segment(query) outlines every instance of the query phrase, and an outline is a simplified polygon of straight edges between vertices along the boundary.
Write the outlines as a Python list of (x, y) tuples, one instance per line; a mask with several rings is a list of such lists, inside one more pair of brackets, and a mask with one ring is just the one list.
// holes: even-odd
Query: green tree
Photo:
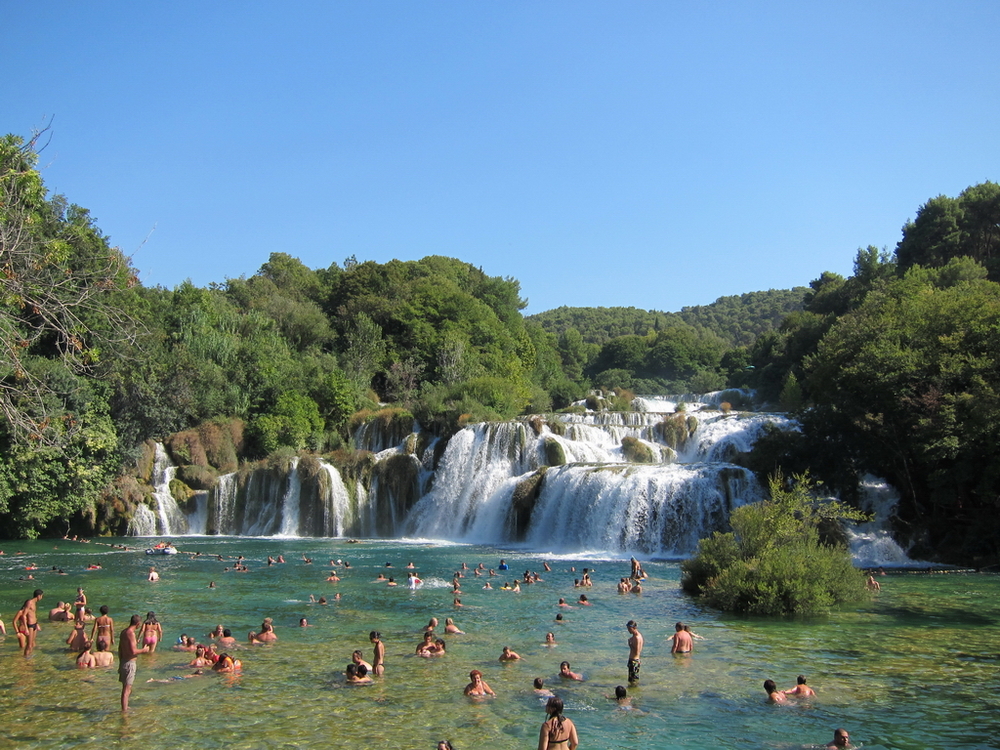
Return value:
[(715, 532), (711, 538), (701, 540), (697, 554), (682, 564), (682, 587), (706, 605), (727, 611), (755, 614), (818, 614), (837, 604), (860, 600), (865, 597), (864, 576), (852, 566), (850, 555), (846, 548), (835, 543), (824, 543), (820, 529), (826, 524), (844, 519), (859, 520), (863, 515), (836, 501), (819, 501), (811, 494), (808, 479), (800, 476), (788, 487), (779, 475), (771, 478), (769, 500), (737, 508), (731, 515), (733, 531), (729, 533)]
[(70, 422), (51, 419), (44, 408), (48, 391), (25, 364), (25, 359), (34, 356), (58, 358), (76, 372), (102, 373), (104, 351), (120, 342), (132, 341), (136, 331), (127, 307), (118, 305), (119, 293), (136, 284), (136, 277), (126, 258), (99, 233), (86, 210), (68, 203), (59, 196), (49, 199), (37, 168), (36, 142), (10, 135), (0, 138), (0, 412), (10, 426), (12, 437), (55, 445), (71, 439)]

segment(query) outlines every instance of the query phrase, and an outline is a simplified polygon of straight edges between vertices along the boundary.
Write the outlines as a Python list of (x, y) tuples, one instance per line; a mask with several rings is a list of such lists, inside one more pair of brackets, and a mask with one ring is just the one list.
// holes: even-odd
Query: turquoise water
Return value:
[[(0, 748), (260, 748), (327, 747), (433, 748), (438, 739), (450, 738), (457, 748), (534, 748), (544, 714), (530, 682), (539, 675), (564, 699), (585, 748), (797, 748), (827, 743), (840, 725), (867, 748), (997, 748), (1000, 728), (1000, 577), (980, 575), (892, 575), (882, 578), (883, 590), (875, 601), (808, 621), (735, 618), (700, 609), (678, 591), (679, 568), (674, 563), (646, 563), (650, 579), (641, 595), (618, 595), (614, 584), (629, 571), (628, 560), (559, 557), (482, 547), (380, 540), (351, 544), (341, 540), (200, 538), (177, 539), (182, 554), (170, 558), (69, 541), (0, 542), (0, 615), (9, 627), (15, 611), (36, 586), (45, 590), (45, 611), (85, 587), (92, 608), (108, 604), (119, 632), (131, 614), (155, 610), (167, 636), (163, 651), (139, 657), (139, 674), (127, 717), (119, 712), (115, 670), (77, 670), (64, 642), (72, 626), (44, 622), (34, 657), (23, 659), (12, 634), (0, 641)], [(278, 643), (240, 650), (244, 668), (239, 676), (210, 675), (171, 683), (145, 683), (183, 673), (190, 655), (166, 649), (183, 632), (205, 640), (210, 628), (223, 622), (242, 642), (266, 615), (274, 618)], [(481, 588), (484, 579), (464, 578), (461, 609), (454, 607), (449, 579), (462, 563), (495, 567), (500, 557), (508, 559), (511, 578), (529, 568), (545, 579), (516, 593)], [(355, 647), (372, 656), (367, 632), (380, 629), (387, 648), (387, 673), (370, 686), (344, 686), (342, 673)], [(626, 620), (636, 619), (646, 640), (640, 684), (630, 691), (637, 711), (621, 711), (606, 696), (626, 680)], [(447, 656), (428, 660), (412, 655), (431, 616), (453, 618), (466, 635), (447, 635)], [(786, 689), (803, 672), (819, 695), (809, 703), (767, 706), (761, 684), (768, 676)], [(689, 622), (702, 639), (691, 657), (671, 657), (667, 640), (677, 619)], [(498, 697), (478, 701), (461, 695), (470, 669), (479, 668)], [(594, 605), (564, 610), (565, 623), (554, 623), (559, 596), (572, 602), (585, 592)], [(561, 684), (556, 674), (563, 659), (587, 677), (583, 683)], [(405, 588), (406, 562), (413, 560), (426, 584), (414, 593)], [(325, 582), (330, 558), (352, 562), (339, 583)], [(583, 567), (596, 568), (592, 589), (573, 589)], [(237, 553), (246, 555), (250, 573), (223, 572)], [(522, 661), (503, 665), (496, 660), (504, 644), (521, 654)], [(373, 581), (379, 572), (395, 575), (402, 585), (391, 588)], [(32, 581), (19, 580), (29, 562), (39, 566)], [(162, 572), (158, 584), (145, 580), (150, 563)], [(268, 568), (265, 557), (280, 554), (288, 562)], [(329, 605), (309, 603), (310, 595), (331, 597)], [(549, 630), (556, 632), (555, 648), (542, 645)], [(149, 542), (131, 539), (110, 541), (145, 547)], [(69, 575), (48, 572), (55, 565)], [(103, 570), (84, 571), (89, 562)]]

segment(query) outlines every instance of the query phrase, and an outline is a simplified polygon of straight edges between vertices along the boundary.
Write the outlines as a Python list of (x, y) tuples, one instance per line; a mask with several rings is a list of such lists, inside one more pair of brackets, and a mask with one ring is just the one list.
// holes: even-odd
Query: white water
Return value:
[[(770, 424), (784, 430), (797, 429), (795, 421), (775, 414), (703, 412), (695, 415), (699, 426), (675, 454), (657, 435), (663, 412), (559, 414), (560, 428), (554, 431), (546, 423), (522, 421), (475, 424), (453, 435), (435, 469), (428, 449), (419, 467), (421, 495), (407, 512), (376, 471), (368, 488), (355, 482), (353, 496), (334, 467), (321, 460), (322, 481), (310, 493), (306, 507), (297, 459), (285, 476), (266, 469), (253, 470), (239, 483), (236, 473), (220, 477), (216, 490), (195, 499), (192, 515), (185, 520), (168, 492), (156, 494), (160, 503), (155, 530), (165, 535), (218, 533), (254, 536), (400, 536), (494, 545), (525, 544), (537, 551), (556, 554), (590, 550), (596, 554), (675, 558), (692, 554), (699, 539), (727, 528), (730, 511), (739, 505), (763, 498), (762, 490), (751, 473), (729, 462), (738, 453), (748, 452)], [(886, 490), (871, 490), (872, 502), (883, 508), (875, 522), (849, 531), (854, 553), (859, 565), (900, 565), (909, 560), (884, 530), (894, 498)], [(625, 437), (636, 438), (651, 449), (658, 464), (631, 464), (621, 446)], [(386, 446), (387, 438), (369, 430), (358, 432), (368, 446), (381, 448), (375, 461), (399, 460), (402, 445)], [(535, 506), (514, 507), (515, 490), (522, 482), (535, 482)], [(536, 472), (547, 467), (547, 443), (558, 443), (566, 464), (547, 468), (539, 483)], [(138, 533), (151, 533), (147, 515), (140, 508), (131, 527)], [(161, 486), (167, 487), (172, 471), (168, 459), (162, 467)]]

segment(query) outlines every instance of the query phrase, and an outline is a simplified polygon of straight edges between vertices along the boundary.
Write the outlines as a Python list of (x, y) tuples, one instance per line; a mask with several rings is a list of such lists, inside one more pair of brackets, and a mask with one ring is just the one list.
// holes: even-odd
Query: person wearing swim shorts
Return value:
[(122, 685), (121, 700), (121, 711), (127, 712), (130, 698), (137, 671), (136, 658), (138, 654), (149, 652), (148, 646), (138, 647), (136, 631), (142, 621), (139, 615), (135, 614), (131, 617), (129, 626), (122, 631), (119, 637), (119, 681)]
[(626, 622), (626, 628), (630, 635), (628, 640), (629, 652), (629, 656), (627, 664), (628, 672), (628, 679), (630, 683), (634, 683), (638, 681), (640, 668), (640, 658), (644, 643), (643, 637), (637, 627), (637, 623), (633, 620)]

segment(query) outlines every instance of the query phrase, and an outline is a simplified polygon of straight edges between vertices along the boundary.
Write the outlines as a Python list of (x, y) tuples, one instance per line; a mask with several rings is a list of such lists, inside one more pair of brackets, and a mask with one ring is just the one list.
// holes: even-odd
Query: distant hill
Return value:
[(760, 335), (777, 328), (786, 315), (802, 309), (804, 297), (811, 290), (805, 286), (791, 289), (761, 291), (721, 297), (712, 304), (686, 307), (675, 313), (639, 309), (632, 307), (561, 307), (527, 317), (547, 331), (557, 335), (570, 328), (578, 329), (585, 343), (602, 345), (614, 338), (629, 335), (646, 335), (681, 323), (706, 329), (713, 332), (734, 346), (749, 345)]

